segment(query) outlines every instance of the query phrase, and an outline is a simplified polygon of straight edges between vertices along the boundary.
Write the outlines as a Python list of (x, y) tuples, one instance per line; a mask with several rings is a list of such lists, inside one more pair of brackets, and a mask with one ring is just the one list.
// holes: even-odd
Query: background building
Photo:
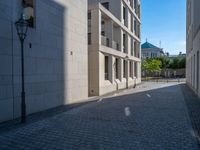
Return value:
[(20, 17), (21, 12), (29, 14), (31, 16), (25, 16), (29, 22), (30, 26), (27, 37), (25, 41), (25, 84), (27, 113), (29, 114), (65, 104), (77, 102), (88, 97), (88, 60), (87, 37), (87, 0), (56, 0), (52, 1), (48, 0), (1, 0), (0, 3), (0, 122), (19, 117), (21, 112), (21, 67), (20, 44), (14, 24)]
[(142, 59), (155, 58), (159, 57), (164, 56), (164, 54), (163, 49), (156, 46), (146, 41), (146, 42), (142, 44), (141, 48), (142, 50), (141, 49), (142, 53)]
[(141, 7), (140, 4), (140, 0), (89, 0), (88, 21), (89, 28), (88, 29), (89, 58), (89, 95), (100, 95), (111, 92), (121, 89), (125, 88), (132, 87), (137, 83), (141, 83), (141, 65), (140, 34), (140, 23), (141, 25), (140, 16), (140, 11)]
[(187, 67), (186, 65), (187, 71), (186, 70), (187, 81), (188, 85), (200, 96), (200, 53), (199, 55), (200, 49), (200, 20), (199, 16), (200, 12), (200, 1), (198, 0), (187, 0), (187, 42)]

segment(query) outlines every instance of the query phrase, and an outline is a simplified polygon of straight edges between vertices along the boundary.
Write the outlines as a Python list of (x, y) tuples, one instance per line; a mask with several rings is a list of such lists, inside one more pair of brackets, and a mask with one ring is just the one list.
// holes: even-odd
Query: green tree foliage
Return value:
[(160, 60), (154, 59), (147, 59), (149, 60), (144, 60), (142, 63), (142, 69), (143, 71), (152, 72), (150, 73), (155, 72), (159, 72), (161, 70), (162, 62)]
[(180, 59), (179, 62), (179, 68), (186, 68), (186, 58), (184, 57)]
[(165, 57), (161, 57), (159, 58), (150, 59), (144, 60), (142, 62), (142, 71), (146, 71), (150, 73), (154, 72), (158, 72), (162, 69), (181, 69), (186, 67), (186, 58), (184, 57), (177, 57), (171, 58)]
[(170, 64), (169, 67), (171, 69), (181, 69), (186, 67), (186, 58), (184, 57), (174, 57), (176, 58), (171, 58)]
[(160, 57), (155, 59), (160, 60), (162, 65), (161, 66), (162, 70), (164, 68), (169, 68), (170, 63), (170, 59), (167, 57)]

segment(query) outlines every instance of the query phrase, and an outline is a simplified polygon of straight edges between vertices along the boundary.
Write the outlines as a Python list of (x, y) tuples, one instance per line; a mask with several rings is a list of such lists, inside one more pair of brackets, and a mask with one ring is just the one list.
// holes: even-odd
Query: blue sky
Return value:
[(142, 0), (142, 43), (144, 43), (145, 42), (147, 37), (149, 43), (150, 42), (158, 47), (161, 40), (161, 47), (165, 49), (163, 51), (168, 52), (171, 54), (178, 54), (180, 51), (185, 53), (186, 33), (186, 0)]

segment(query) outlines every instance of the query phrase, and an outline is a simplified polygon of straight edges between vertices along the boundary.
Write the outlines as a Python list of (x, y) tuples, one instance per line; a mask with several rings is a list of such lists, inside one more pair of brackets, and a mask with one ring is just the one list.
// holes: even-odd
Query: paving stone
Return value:
[[(191, 123), (184, 100), (183, 94), (179, 84), (168, 84), (168, 86), (152, 89), (158, 84), (149, 84), (148, 82), (149, 89), (136, 93), (128, 91), (128, 95), (123, 95), (104, 99), (100, 102), (96, 102), (88, 103), (61, 113), (33, 122), (17, 128), (11, 128), (5, 131), (0, 130), (0, 149), (6, 150), (15, 149), (22, 149), (33, 150), (31, 149), (52, 150), (60, 149), (67, 150), (198, 150), (199, 148), (196, 139), (192, 133), (193, 129)], [(127, 117), (126, 113), (127, 107), (130, 113)], [(147, 94), (151, 95), (150, 99)]]

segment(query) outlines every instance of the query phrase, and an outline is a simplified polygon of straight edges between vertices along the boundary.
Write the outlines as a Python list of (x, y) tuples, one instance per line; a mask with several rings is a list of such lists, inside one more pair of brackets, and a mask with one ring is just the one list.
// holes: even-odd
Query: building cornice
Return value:
[(111, 54), (111, 55), (124, 59), (128, 54), (129, 60), (140, 62), (141, 62), (141, 59), (133, 56), (129, 54), (121, 52), (122, 51), (118, 51), (114, 49), (107, 47), (103, 45), (99, 45), (99, 51), (106, 54)]

